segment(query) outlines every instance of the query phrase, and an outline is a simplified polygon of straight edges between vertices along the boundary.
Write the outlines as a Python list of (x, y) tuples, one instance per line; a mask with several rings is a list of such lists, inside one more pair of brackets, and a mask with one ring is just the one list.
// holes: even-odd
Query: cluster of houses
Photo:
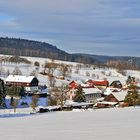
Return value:
[[(69, 90), (67, 92), (67, 100), (69, 101), (73, 101), (73, 99), (76, 93), (77, 89), (77, 88), (79, 85), (81, 86), (83, 90), (83, 94), (84, 94), (86, 99), (86, 103), (91, 103), (95, 106), (99, 108), (112, 107), (116, 106), (117, 105), (122, 106), (124, 105), (123, 102), (128, 92), (127, 89), (124, 89), (120, 81), (113, 81), (110, 85), (109, 82), (106, 80), (97, 80), (99, 81), (92, 80), (88, 80), (84, 83), (79, 84), (77, 81), (71, 81), (68, 85)], [(5, 80), (6, 85), (13, 85), (20, 86), (24, 87), (25, 91), (28, 95), (33, 94), (38, 94), (45, 97), (47, 96), (47, 87), (45, 86), (39, 86), (39, 80), (34, 76), (29, 76), (13, 75), (9, 75)]]
[[(117, 105), (120, 106), (128, 106), (124, 103), (123, 102), (125, 98), (128, 93), (127, 89), (124, 89), (120, 81), (113, 81), (109, 86), (109, 82), (106, 80), (97, 80), (99, 81), (91, 80), (87, 80), (84, 84), (80, 84), (83, 90), (83, 94), (85, 95), (86, 101), (88, 103), (93, 103), (94, 105), (95, 106), (99, 108), (113, 107)], [(72, 100), (74, 98), (76, 90), (79, 85), (76, 81), (71, 81), (73, 82), (69, 83), (69, 87), (70, 89), (68, 93), (69, 100)]]

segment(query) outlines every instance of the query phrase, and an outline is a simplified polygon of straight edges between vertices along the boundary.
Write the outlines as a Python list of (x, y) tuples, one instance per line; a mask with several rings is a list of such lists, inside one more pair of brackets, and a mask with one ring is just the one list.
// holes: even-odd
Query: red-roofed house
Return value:
[(77, 88), (79, 84), (75, 81), (73, 81), (69, 83), (69, 88), (72, 89), (76, 89)]
[(96, 86), (97, 87), (101, 87), (105, 88), (109, 86), (109, 82), (106, 80), (101, 80), (97, 81), (93, 80), (89, 80), (85, 83), (88, 84), (92, 87)]

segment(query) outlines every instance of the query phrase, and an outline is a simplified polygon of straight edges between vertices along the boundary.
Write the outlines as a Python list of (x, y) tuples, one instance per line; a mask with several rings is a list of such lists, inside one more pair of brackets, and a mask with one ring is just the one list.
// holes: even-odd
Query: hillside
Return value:
[(22, 39), (8, 38), (0, 38), (0, 50), (1, 54), (12, 55), (26, 56), (30, 56), (35, 57), (33, 56), (40, 57), (46, 57), (50, 58), (63, 60), (68, 58), (69, 54), (57, 48), (57, 47), (47, 43), (43, 42), (34, 41)]
[(78, 54), (72, 54), (76, 56), (81, 56), (91, 58), (89, 59), (94, 59), (96, 63), (104, 64), (107, 63), (107, 62), (112, 60), (117, 61), (122, 61), (127, 62), (138, 65), (139, 67), (140, 65), (140, 57), (125, 56), (112, 56), (98, 55), (83, 54), (76, 53)]
[(21, 39), (9, 38), (5, 38), (1, 37), (0, 40), (0, 52), (1, 54), (10, 55), (28, 56), (33, 57), (41, 57), (54, 59), (61, 60), (77, 62), (84, 62), (93, 63), (94, 61), (94, 59), (89, 58), (85, 56), (85, 57), (79, 55), (75, 57), (75, 55), (69, 54), (66, 52), (57, 48), (56, 46), (43, 42), (29, 40)]
[(67, 61), (84, 63), (95, 64), (104, 64), (109, 61), (112, 60), (118, 60), (127, 62), (131, 63), (135, 63), (136, 65), (140, 66), (140, 57), (136, 57), (112, 56), (106, 56), (96, 55), (82, 54), (78, 53), (72, 54), (66, 52), (62, 50), (61, 50), (55, 46), (44, 42), (35, 41), (24, 39), (6, 38), (1, 37), (0, 40), (0, 52), (1, 54), (10, 55), (28, 56), (33, 57), (41, 57), (54, 59)]
[[(62, 83), (68, 83), (73, 80), (80, 81), (84, 81), (88, 79), (90, 79), (101, 80), (106, 79), (111, 83), (112, 81), (119, 80), (124, 84), (128, 76), (130, 75), (139, 79), (140, 71), (125, 70), (125, 75), (121, 72), (116, 69), (109, 68), (97, 66), (95, 65), (88, 65), (72, 62), (56, 60), (53, 61), (53, 62), (59, 64), (66, 64), (71, 66), (71, 71), (70, 76), (67, 77), (66, 80), (64, 80), (56, 79), (56, 84), (60, 85)], [(49, 81), (47, 76), (41, 74), (42, 71), (43, 73), (45, 61), (46, 62), (52, 62), (52, 60), (51, 59), (34, 57), (21, 57), (19, 58), (23, 61), (16, 63), (18, 62), (9, 61), (12, 59), (7, 59), (7, 62), (6, 60), (1, 63), (0, 76), (3, 80), (4, 79), (8, 76), (9, 72), (11, 74), (16, 67), (17, 67), (21, 70), (22, 74), (28, 76), (34, 71), (35, 71), (37, 76), (39, 80), (39, 84), (42, 85), (47, 84), (45, 85), (49, 86)], [(59, 66), (54, 72), (54, 76), (56, 77), (61, 75), (60, 71), (59, 70)], [(36, 66), (34, 64), (35, 62), (39, 62), (40, 65), (38, 70), (37, 71), (36, 71)], [(3, 58), (7, 57), (9, 58), (11, 56), (0, 55), (0, 57), (4, 57)]]

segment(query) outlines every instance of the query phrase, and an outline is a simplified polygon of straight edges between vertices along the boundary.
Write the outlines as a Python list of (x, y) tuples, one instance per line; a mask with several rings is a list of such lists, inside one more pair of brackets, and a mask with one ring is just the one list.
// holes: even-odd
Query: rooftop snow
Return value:
[(83, 92), (86, 94), (91, 94), (98, 93), (102, 93), (102, 91), (97, 88), (83, 88)]
[(22, 82), (29, 83), (33, 80), (34, 76), (30, 76), (26, 77), (28, 76), (16, 75), (10, 75), (4, 80), (7, 82)]
[(125, 98), (127, 94), (127, 91), (122, 91), (118, 92), (112, 92), (113, 96), (119, 101), (123, 101)]

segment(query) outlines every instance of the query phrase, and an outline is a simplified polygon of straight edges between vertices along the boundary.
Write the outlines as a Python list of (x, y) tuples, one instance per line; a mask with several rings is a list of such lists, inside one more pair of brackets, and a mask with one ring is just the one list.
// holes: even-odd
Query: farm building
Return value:
[(10, 75), (5, 79), (6, 85), (13, 85), (21, 87), (21, 86), (24, 87), (25, 91), (29, 91), (33, 92), (34, 91), (38, 91), (38, 83), (39, 83), (38, 79), (34, 76), (29, 76), (15, 75)]

